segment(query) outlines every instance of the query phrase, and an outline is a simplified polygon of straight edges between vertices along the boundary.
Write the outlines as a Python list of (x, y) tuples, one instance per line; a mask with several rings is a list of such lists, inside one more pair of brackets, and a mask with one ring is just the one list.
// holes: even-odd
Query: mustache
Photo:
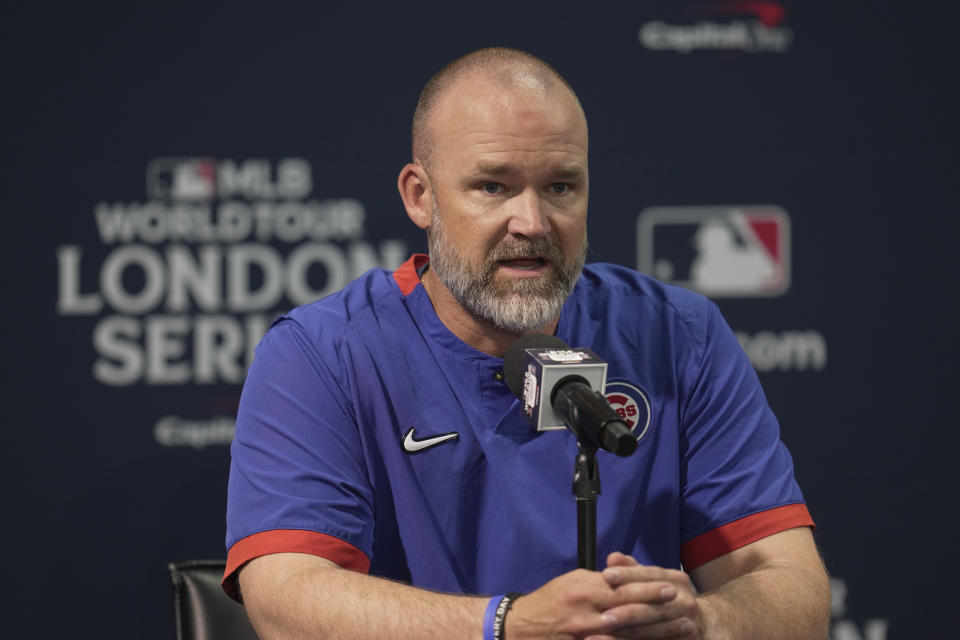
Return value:
[(537, 256), (556, 265), (562, 264), (564, 260), (563, 252), (557, 242), (549, 237), (543, 237), (532, 240), (508, 239), (495, 246), (487, 256), (488, 264), (492, 265), (497, 262), (514, 259), (526, 256)]

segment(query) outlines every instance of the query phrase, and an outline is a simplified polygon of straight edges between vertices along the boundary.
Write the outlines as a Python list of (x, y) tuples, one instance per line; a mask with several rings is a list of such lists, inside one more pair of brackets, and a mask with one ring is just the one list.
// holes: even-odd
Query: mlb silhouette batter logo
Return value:
[(662, 281), (692, 289), (711, 297), (770, 297), (782, 295), (790, 285), (790, 219), (781, 207), (770, 206), (703, 207), (657, 207), (646, 209), (641, 213), (637, 223), (638, 251), (638, 270), (652, 275)]
[(213, 158), (196, 157), (194, 158), (158, 158), (151, 161), (147, 169), (147, 189), (149, 197), (182, 201), (210, 201), (217, 195), (217, 163)]

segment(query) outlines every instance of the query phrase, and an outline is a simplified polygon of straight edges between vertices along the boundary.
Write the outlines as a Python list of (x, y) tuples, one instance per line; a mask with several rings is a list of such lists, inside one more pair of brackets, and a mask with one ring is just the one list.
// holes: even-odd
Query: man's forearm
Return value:
[(256, 559), (243, 569), (240, 577), (245, 606), (257, 633), (265, 640), (288, 638), (339, 638), (345, 640), (358, 640), (390, 638), (449, 638), (480, 639), (482, 634), (482, 621), (487, 598), (443, 594), (424, 590), (340, 568), (322, 559), (306, 559), (298, 554), (277, 554)]
[[(333, 638), (355, 640), (391, 638), (418, 639), (422, 638), (481, 639), (483, 632), (483, 620), (489, 598), (481, 596), (465, 596), (436, 593), (340, 568), (325, 559), (303, 554), (279, 553), (255, 559), (242, 569), (239, 576), (241, 590), (249, 617), (263, 640), (290, 638)], [(508, 636), (517, 639), (555, 638), (569, 640), (595, 635), (633, 637), (620, 632), (633, 625), (628, 621), (612, 619), (603, 613), (615, 606), (656, 606), (674, 598), (676, 590), (669, 581), (655, 579), (624, 592), (615, 591), (598, 572), (579, 569), (561, 575), (516, 601), (513, 615), (507, 619)]]
[(699, 597), (699, 603), (703, 614), (704, 638), (708, 640), (743, 640), (776, 638), (780, 640), (806, 640), (827, 638), (829, 630), (829, 582), (825, 573), (818, 567), (805, 567), (786, 562), (771, 561), (745, 575), (738, 577)]

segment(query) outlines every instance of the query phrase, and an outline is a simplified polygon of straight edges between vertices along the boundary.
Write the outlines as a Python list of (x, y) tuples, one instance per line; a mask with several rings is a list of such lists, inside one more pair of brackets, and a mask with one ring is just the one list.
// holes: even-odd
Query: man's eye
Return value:
[(501, 184), (489, 182), (481, 184), (481, 189), (486, 193), (493, 195), (501, 192), (503, 188)]
[(561, 194), (565, 193), (571, 189), (569, 183), (553, 183), (550, 187), (551, 191), (556, 194)]

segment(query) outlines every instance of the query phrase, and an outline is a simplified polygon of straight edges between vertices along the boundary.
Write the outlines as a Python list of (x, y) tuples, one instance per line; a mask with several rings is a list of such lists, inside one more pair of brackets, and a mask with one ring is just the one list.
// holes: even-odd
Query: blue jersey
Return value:
[[(427, 257), (415, 256), (395, 272), (373, 270), (326, 299), (298, 308), (276, 322), (258, 346), (242, 395), (233, 444), (227, 516), (228, 565), (223, 586), (234, 595), (234, 573), (244, 562), (263, 554), (290, 551), (318, 554), (349, 568), (447, 592), (484, 594), (531, 590), (576, 566), (576, 507), (571, 488), (577, 441), (568, 430), (536, 432), (525, 419), (501, 375), (503, 361), (462, 343), (437, 317), (417, 274)], [(602, 489), (597, 508), (597, 537), (600, 556), (619, 549), (645, 564), (689, 569), (776, 531), (812, 524), (793, 474), (792, 462), (751, 365), (715, 306), (704, 298), (614, 265), (588, 264), (561, 313), (556, 335), (572, 346), (588, 346), (608, 363), (607, 396), (639, 437), (637, 452), (626, 458), (598, 452)]]

